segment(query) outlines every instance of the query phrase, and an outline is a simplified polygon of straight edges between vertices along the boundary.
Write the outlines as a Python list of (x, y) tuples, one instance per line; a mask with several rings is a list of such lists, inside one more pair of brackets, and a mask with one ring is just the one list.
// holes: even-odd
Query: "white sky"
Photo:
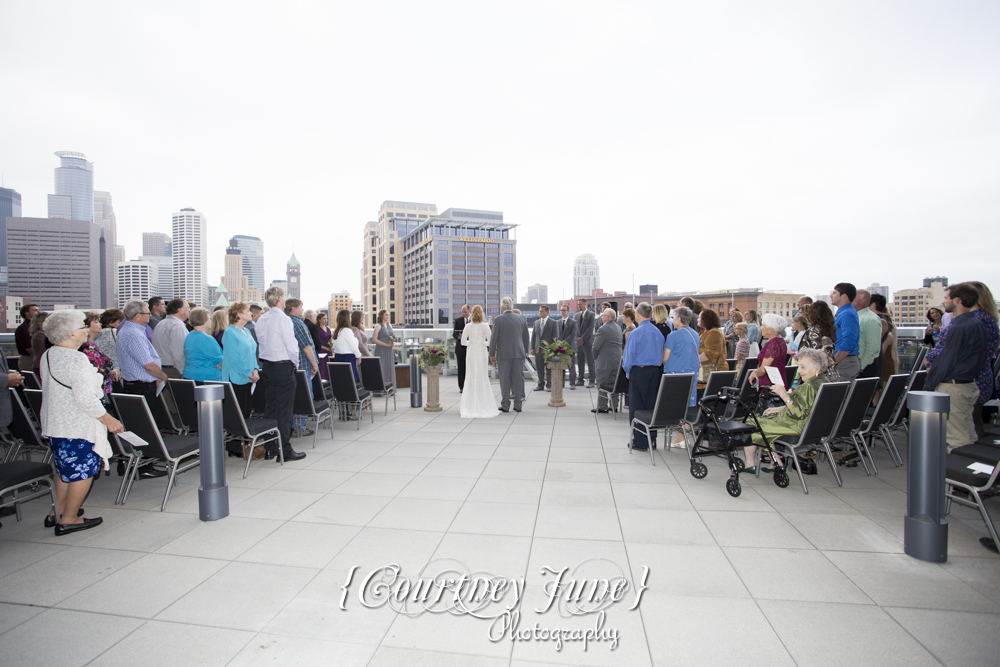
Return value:
[(22, 193), (25, 216), (45, 217), (59, 150), (81, 151), (95, 164), (95, 188), (112, 192), (121, 242), (130, 259), (140, 255), (142, 231), (170, 231), (170, 213), (191, 205), (209, 221), (209, 282), (218, 283), (228, 237), (241, 232), (264, 239), (267, 281), (281, 276), (293, 248), (302, 265), (306, 306), (325, 306), (330, 292), (346, 289), (359, 298), (362, 226), (386, 198), (503, 211), (507, 222), (518, 224), (518, 297), (534, 282), (548, 284), (552, 301), (572, 292), (572, 259), (587, 251), (598, 257), (606, 291), (656, 282), (662, 291), (750, 286), (820, 293), (840, 281), (917, 288), (925, 276), (983, 280), (1000, 294), (997, 256), (1000, 202), (1000, 2), (501, 2), (44, 2), (4, 0), (0, 5), (0, 70), (3, 82), (0, 163), (4, 183)]

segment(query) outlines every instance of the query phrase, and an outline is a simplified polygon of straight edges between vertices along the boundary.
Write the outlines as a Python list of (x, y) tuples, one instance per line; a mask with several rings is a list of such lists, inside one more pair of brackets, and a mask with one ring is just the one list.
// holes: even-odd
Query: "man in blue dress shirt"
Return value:
[(830, 295), (832, 304), (838, 308), (835, 317), (835, 324), (837, 336), (834, 361), (842, 381), (849, 381), (855, 379), (861, 373), (860, 350), (860, 322), (858, 313), (852, 304), (858, 292), (852, 283), (840, 283), (835, 286)]
[[(638, 327), (629, 334), (624, 350), (623, 367), (629, 382), (629, 416), (630, 424), (637, 410), (654, 410), (662, 373), (664, 336), (650, 321), (652, 314), (652, 308), (648, 303), (642, 302), (635, 309)], [(632, 449), (647, 450), (649, 445), (644, 432), (633, 429)], [(656, 433), (652, 432), (652, 446), (656, 447)]]

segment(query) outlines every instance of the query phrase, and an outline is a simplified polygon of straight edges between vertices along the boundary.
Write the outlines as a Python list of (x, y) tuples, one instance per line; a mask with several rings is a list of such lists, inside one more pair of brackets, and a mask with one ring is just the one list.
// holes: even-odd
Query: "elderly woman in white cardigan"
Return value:
[(88, 529), (100, 524), (101, 518), (83, 519), (81, 506), (95, 475), (108, 467), (108, 460), (112, 454), (107, 435), (124, 431), (122, 425), (106, 411), (102, 401), (104, 379), (79, 348), (88, 336), (88, 327), (84, 325), (84, 311), (60, 310), (52, 313), (44, 322), (44, 334), (54, 346), (41, 355), (40, 374), (44, 398), (40, 418), (43, 436), (48, 437), (53, 455), (53, 462), (57, 473), (56, 492), (61, 518), (57, 524), (53, 515), (45, 520), (46, 527), (53, 526), (57, 536)]

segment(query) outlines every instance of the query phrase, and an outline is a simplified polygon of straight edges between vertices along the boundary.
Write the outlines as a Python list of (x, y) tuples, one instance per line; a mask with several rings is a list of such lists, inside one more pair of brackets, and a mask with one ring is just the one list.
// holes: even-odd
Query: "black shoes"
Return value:
[(521, 413), (520, 412), (522, 411), (521, 408), (517, 407), (513, 408), (515, 412)]
[(608, 409), (595, 409), (591, 409), (592, 414), (593, 413), (599, 413), (603, 414), (611, 411)]
[(297, 452), (293, 450), (288, 450), (284, 452), (284, 461), (295, 461), (300, 460), (306, 458), (306, 454), (303, 452)]
[(141, 479), (147, 479), (163, 477), (167, 474), (165, 470), (159, 470), (151, 467), (147, 467), (139, 473), (138, 478)]
[(501, 412), (508, 413), (510, 409), (506, 409), (501, 407), (497, 409)]
[(586, 385), (587, 388), (595, 388), (596, 385), (592, 383)]
[(544, 391), (546, 387), (542, 386), (538, 386), (533, 389), (535, 391)]
[[(56, 525), (55, 515), (47, 515), (44, 521), (44, 527), (49, 528), (55, 527)], [(85, 509), (81, 507), (78, 511), (77, 517), (83, 517)]]
[(101, 524), (104, 520), (100, 517), (89, 519), (84, 519), (82, 523), (78, 524), (55, 524), (54, 531), (56, 536), (61, 536), (75, 532), (89, 529)]

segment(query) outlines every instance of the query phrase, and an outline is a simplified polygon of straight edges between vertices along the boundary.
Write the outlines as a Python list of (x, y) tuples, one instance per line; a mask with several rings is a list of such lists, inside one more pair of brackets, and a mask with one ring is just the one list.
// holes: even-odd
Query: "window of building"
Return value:
[(441, 293), (445, 293), (449, 291), (448, 286), (448, 279), (438, 279), (438, 291)]
[(396, 276), (395, 275), (395, 266), (394, 264), (390, 264), (389, 269), (390, 269), (390, 273), (389, 274), (391, 278)]
[(437, 254), (437, 258), (438, 264), (448, 264), (448, 250), (438, 250)]
[(439, 245), (448, 245), (449, 243), (449, 241), (440, 239), (435, 242)]
[(394, 288), (390, 288), (390, 301), (394, 301), (395, 299), (395, 290)]
[(504, 276), (509, 277), (513, 277), (514, 273), (515, 272), (509, 271), (504, 271)]
[(513, 253), (504, 253), (504, 267), (508, 267), (512, 268), (514, 263), (514, 257)]
[(513, 295), (514, 289), (514, 281), (504, 281), (504, 295), (506, 296)]

